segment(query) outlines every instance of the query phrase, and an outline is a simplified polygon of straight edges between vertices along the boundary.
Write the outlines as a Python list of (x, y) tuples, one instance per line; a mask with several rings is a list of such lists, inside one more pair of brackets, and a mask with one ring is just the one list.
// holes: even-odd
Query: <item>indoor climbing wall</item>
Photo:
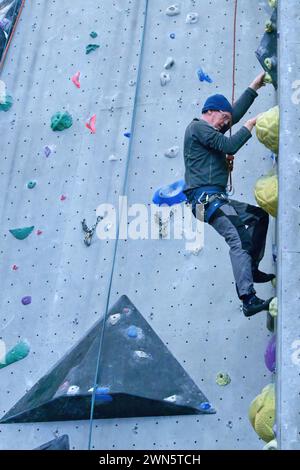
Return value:
[[(0, 425), (1, 448), (28, 449), (38, 447), (57, 436), (69, 435), (71, 449), (261, 449), (263, 445), (251, 427), (247, 415), (250, 402), (271, 379), (264, 363), (264, 353), (268, 338), (265, 312), (247, 320), (242, 314), (235, 290), (226, 243), (209, 227), (205, 227), (205, 246), (197, 255), (186, 250), (185, 239), (131, 240), (98, 240), (95, 232), (90, 246), (85, 245), (81, 222), (84, 218), (89, 229), (96, 223), (98, 206), (103, 203), (118, 205), (119, 195), (128, 195), (128, 205), (142, 203), (149, 207), (156, 188), (183, 178), (183, 136), (187, 124), (201, 113), (201, 105), (208, 96), (217, 92), (231, 97), (234, 1), (189, 0), (178, 2), (180, 14), (168, 16), (165, 11), (172, 4), (165, 0), (67, 1), (48, 0), (26, 4), (0, 77), (14, 101), (13, 108), (0, 114), (3, 199), (0, 203), (2, 227), (1, 256), (1, 345), (9, 350), (20, 343), (27, 357), (0, 370), (2, 385), (0, 391), (1, 417), (78, 342), (105, 313), (107, 301), (112, 305), (125, 293), (213, 406), (216, 414), (99, 420), (69, 421)], [(272, 10), (264, 2), (243, 2), (239, 3), (237, 29), (236, 96), (240, 95), (261, 69), (254, 54)], [(234, 176), (235, 198), (255, 203), (253, 189), (256, 179), (271, 169), (274, 160), (254, 136), (236, 157)], [(276, 104), (276, 96), (272, 86), (262, 89), (248, 116), (254, 116)], [(73, 125), (63, 131), (52, 131), (51, 116), (58, 112), (71, 114)], [(263, 269), (272, 270), (272, 225)], [(35, 227), (22, 241), (8, 230)], [(158, 367), (152, 373), (151, 382), (159, 386), (164, 372)], [(231, 381), (224, 387), (215, 382), (219, 372), (229, 375)], [(270, 286), (258, 286), (258, 295), (266, 299), (272, 295)], [(163, 68), (170, 56), (175, 64)]]

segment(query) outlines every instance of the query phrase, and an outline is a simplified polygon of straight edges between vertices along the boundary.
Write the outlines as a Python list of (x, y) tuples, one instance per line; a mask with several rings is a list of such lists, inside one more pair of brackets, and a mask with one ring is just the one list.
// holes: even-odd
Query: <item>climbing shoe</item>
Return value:
[(249, 317), (254, 315), (259, 312), (269, 309), (269, 305), (272, 299), (272, 298), (265, 300), (259, 299), (256, 295), (252, 294), (251, 294), (247, 296), (243, 296), (243, 312), (246, 317)]
[(254, 271), (253, 272), (253, 282), (258, 283), (264, 283), (269, 282), (276, 277), (274, 274), (269, 274), (262, 272), (257, 269)]

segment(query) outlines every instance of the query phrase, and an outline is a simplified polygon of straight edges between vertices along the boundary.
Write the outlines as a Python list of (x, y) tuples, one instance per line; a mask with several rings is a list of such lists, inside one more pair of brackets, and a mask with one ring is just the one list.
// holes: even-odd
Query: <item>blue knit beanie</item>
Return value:
[(202, 114), (203, 113), (209, 110), (223, 111), (228, 112), (232, 114), (233, 110), (231, 105), (225, 96), (224, 96), (220, 94), (216, 94), (211, 96), (206, 100), (206, 101), (202, 110)]

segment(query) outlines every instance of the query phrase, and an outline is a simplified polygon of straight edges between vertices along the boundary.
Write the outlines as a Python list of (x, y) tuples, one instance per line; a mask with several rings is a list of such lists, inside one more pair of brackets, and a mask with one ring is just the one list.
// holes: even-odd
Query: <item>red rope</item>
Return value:
[[(234, 17), (234, 21), (233, 48), (233, 62), (232, 83), (232, 105), (234, 104), (235, 92), (235, 83), (236, 61), (236, 34), (237, 18), (237, 14), (238, 0), (235, 0)], [(229, 172), (229, 192), (231, 192), (233, 188), (232, 176), (234, 157), (233, 155), (227, 155), (227, 159)], [(230, 137), (232, 134), (232, 126), (230, 126)]]

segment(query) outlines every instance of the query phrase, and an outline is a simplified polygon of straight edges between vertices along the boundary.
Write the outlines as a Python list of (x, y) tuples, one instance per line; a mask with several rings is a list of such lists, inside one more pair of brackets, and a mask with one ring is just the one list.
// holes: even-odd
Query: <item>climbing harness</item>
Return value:
[(213, 215), (219, 207), (228, 202), (228, 195), (224, 192), (216, 192), (216, 190), (212, 190), (206, 189), (208, 190), (203, 191), (197, 200), (197, 204), (201, 206), (202, 204), (204, 211), (204, 222), (209, 223)]

